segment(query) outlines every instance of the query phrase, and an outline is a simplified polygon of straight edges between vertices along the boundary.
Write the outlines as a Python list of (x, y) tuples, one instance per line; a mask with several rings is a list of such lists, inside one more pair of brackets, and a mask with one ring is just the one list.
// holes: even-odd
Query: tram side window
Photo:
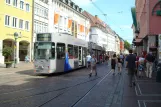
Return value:
[(73, 45), (68, 45), (68, 52), (69, 56), (68, 54), (69, 58), (69, 59), (73, 59)]
[(51, 58), (54, 59), (55, 59), (55, 43), (52, 43), (51, 52)]
[(78, 46), (74, 46), (74, 57), (77, 58), (78, 58)]
[(61, 43), (57, 43), (57, 59), (64, 59), (65, 57), (65, 44)]
[(88, 51), (86, 47), (83, 47), (83, 58), (86, 58), (87, 54), (87, 50)]

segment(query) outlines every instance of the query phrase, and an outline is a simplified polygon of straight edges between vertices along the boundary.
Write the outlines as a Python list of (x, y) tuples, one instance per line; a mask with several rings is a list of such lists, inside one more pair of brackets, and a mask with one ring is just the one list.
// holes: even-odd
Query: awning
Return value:
[(135, 39), (134, 43), (140, 43), (142, 40), (143, 39)]

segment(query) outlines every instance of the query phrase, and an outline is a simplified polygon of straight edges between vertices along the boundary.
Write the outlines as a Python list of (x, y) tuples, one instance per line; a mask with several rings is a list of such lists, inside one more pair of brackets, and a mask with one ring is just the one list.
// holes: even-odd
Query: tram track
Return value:
[[(25, 89), (18, 89), (18, 90), (9, 90), (10, 92), (1, 92), (5, 90), (7, 90), (5, 88), (3, 89), (2, 88), (0, 90), (1, 93), (0, 93), (0, 97), (1, 95), (8, 94), (8, 93), (14, 93), (15, 92), (16, 93), (17, 92), (25, 91), (25, 90), (34, 90), (34, 89), (38, 89), (41, 88), (42, 86), (39, 86), (37, 88), (30, 87), (30, 88), (25, 88)], [(0, 86), (5, 85), (10, 83), (17, 82), (17, 81), (26, 81), (26, 79), (31, 79), (31, 78), (27, 77), (26, 78), (23, 77), (23, 78), (20, 78), (21, 79), (13, 80), (13, 81), (9, 81), (2, 84), (0, 83)], [(41, 75), (40, 78), (39, 77), (33, 78), (32, 79), (38, 80), (38, 81), (44, 81), (44, 79), (49, 79), (45, 77), (44, 78), (41, 78)], [(53, 84), (49, 85), (45, 87), (50, 87), (53, 86)], [(54, 78), (58, 78), (61, 77), (62, 75), (60, 75)], [(71, 73), (74, 73), (74, 72), (71, 72)], [(100, 78), (102, 77), (102, 76)], [(39, 80), (39, 79), (41, 79)], [(79, 70), (78, 70), (79, 71)], [(66, 74), (65, 74), (66, 75)]]
[[(93, 85), (86, 93), (75, 102), (70, 106), (72, 107), (76, 107), (78, 103), (82, 101), (91, 91), (105, 79), (111, 72), (110, 70), (105, 76), (101, 76), (104, 77), (98, 82)], [(42, 107), (48, 103), (52, 101), (66, 93), (66, 92), (70, 90), (68, 89), (60, 93), (56, 96), (52, 98), (38, 106), (36, 107)], [(71, 88), (73, 88), (72, 86)]]
[[(42, 95), (54, 92), (63, 91), (63, 93), (60, 93), (60, 95), (59, 94), (56, 96), (56, 98), (61, 95), (67, 91), (65, 90), (68, 90), (74, 87), (79, 86), (83, 84), (84, 84), (94, 81), (103, 77), (105, 76), (100, 76), (102, 77), (98, 77), (87, 81), (81, 82), (77, 84), (70, 86), (65, 87), (57, 89), (49, 90), (51, 91), (46, 91), (42, 92), (27, 96), (24, 96), (20, 97), (7, 100), (0, 101), (0, 104), (5, 103), (16, 101), (29, 98), (36, 96)], [(13, 92), (18, 92), (20, 91), (16, 91), (7, 93), (2, 94), (4, 93), (0, 94), (0, 96), (6, 94), (15, 93)], [(38, 89), (41, 87), (37, 88), (30, 88), (30, 91), (34, 89)], [(24, 89), (24, 91), (27, 91), (27, 89)]]

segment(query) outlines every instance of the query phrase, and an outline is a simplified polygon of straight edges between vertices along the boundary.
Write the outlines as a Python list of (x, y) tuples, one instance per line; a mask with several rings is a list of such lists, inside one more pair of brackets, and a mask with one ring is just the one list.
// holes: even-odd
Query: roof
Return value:
[(104, 24), (102, 23), (103, 21), (101, 19), (97, 18), (86, 11), (84, 11), (83, 14), (84, 15), (90, 19), (91, 26), (97, 26), (98, 24), (105, 28)]

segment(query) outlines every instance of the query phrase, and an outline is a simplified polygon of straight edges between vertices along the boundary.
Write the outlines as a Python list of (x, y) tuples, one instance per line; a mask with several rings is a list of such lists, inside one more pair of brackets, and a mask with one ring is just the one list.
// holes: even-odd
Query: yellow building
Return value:
[[(0, 3), (0, 63), (4, 63), (4, 56), (3, 58), (2, 51), (5, 45), (15, 48), (14, 47), (14, 34), (16, 31), (19, 35), (19, 38), (17, 39), (16, 48), (17, 46), (16, 51), (17, 61), (24, 61), (26, 55), (28, 55), (31, 59), (31, 54), (32, 28), (32, 13), (33, 13), (32, 9), (33, 4), (33, 0), (1, 0)], [(14, 52), (13, 54), (12, 58), (13, 60)]]

